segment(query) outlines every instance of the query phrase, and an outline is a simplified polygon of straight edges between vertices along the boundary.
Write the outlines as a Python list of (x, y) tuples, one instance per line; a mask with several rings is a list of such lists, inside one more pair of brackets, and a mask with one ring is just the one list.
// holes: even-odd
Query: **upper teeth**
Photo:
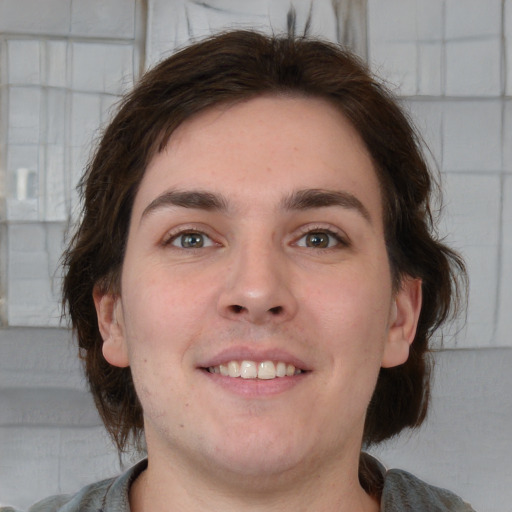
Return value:
[(258, 363), (254, 361), (244, 360), (242, 361), (232, 361), (208, 368), (209, 373), (215, 373), (230, 377), (240, 377), (246, 379), (273, 379), (276, 377), (292, 376), (301, 373), (301, 369), (296, 369), (294, 365), (282, 362), (264, 361)]

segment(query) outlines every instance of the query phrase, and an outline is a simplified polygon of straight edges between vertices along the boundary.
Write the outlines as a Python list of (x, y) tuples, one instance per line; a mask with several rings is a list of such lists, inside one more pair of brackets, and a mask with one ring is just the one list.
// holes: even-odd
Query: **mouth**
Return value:
[(231, 360), (215, 366), (212, 366), (202, 369), (212, 374), (218, 374), (225, 377), (246, 379), (269, 380), (290, 377), (304, 373), (306, 371), (296, 367), (292, 364), (281, 361), (273, 361), (269, 360), (260, 362), (249, 360)]

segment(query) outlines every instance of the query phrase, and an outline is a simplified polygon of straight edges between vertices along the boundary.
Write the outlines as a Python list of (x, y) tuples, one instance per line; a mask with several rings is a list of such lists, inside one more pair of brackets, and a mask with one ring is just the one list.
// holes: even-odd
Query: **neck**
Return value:
[(149, 456), (148, 469), (142, 473), (132, 486), (130, 493), (131, 512), (163, 512), (169, 510), (186, 510), (190, 512), (232, 512), (254, 512), (264, 510), (271, 512), (296, 512), (305, 511), (326, 512), (378, 512), (379, 506), (376, 500), (365, 493), (359, 482), (358, 473), (359, 453), (342, 464), (337, 460), (330, 469), (324, 464), (319, 468), (313, 463), (303, 464), (301, 468), (295, 468), (280, 474), (262, 476), (233, 474), (213, 468), (189, 468), (181, 461)]

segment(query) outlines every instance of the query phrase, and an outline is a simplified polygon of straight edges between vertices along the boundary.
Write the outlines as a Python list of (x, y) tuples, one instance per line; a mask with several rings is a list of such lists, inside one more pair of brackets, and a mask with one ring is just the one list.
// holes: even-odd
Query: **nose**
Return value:
[(297, 311), (297, 301), (292, 289), (292, 279), (289, 264), (283, 254), (269, 243), (268, 247), (256, 248), (252, 244), (232, 253), (228, 270), (223, 281), (224, 285), (219, 297), (218, 306), (219, 314), (230, 319), (246, 321), (254, 324), (277, 323), (283, 322), (294, 317)]

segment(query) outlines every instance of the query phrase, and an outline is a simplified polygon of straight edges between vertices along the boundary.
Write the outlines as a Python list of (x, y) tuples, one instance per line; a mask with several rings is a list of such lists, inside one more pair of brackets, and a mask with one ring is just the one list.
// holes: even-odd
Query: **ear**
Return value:
[(99, 330), (103, 340), (102, 352), (105, 358), (111, 365), (119, 367), (125, 367), (129, 366), (128, 352), (124, 332), (124, 322), (120, 297), (110, 292), (105, 292), (101, 290), (100, 286), (96, 285), (93, 290), (93, 298), (97, 314)]
[(381, 365), (384, 368), (390, 368), (404, 363), (408, 360), (410, 346), (414, 339), (422, 303), (422, 283), (421, 279), (405, 276), (402, 280), (400, 288), (394, 298), (390, 315), (390, 325)]

